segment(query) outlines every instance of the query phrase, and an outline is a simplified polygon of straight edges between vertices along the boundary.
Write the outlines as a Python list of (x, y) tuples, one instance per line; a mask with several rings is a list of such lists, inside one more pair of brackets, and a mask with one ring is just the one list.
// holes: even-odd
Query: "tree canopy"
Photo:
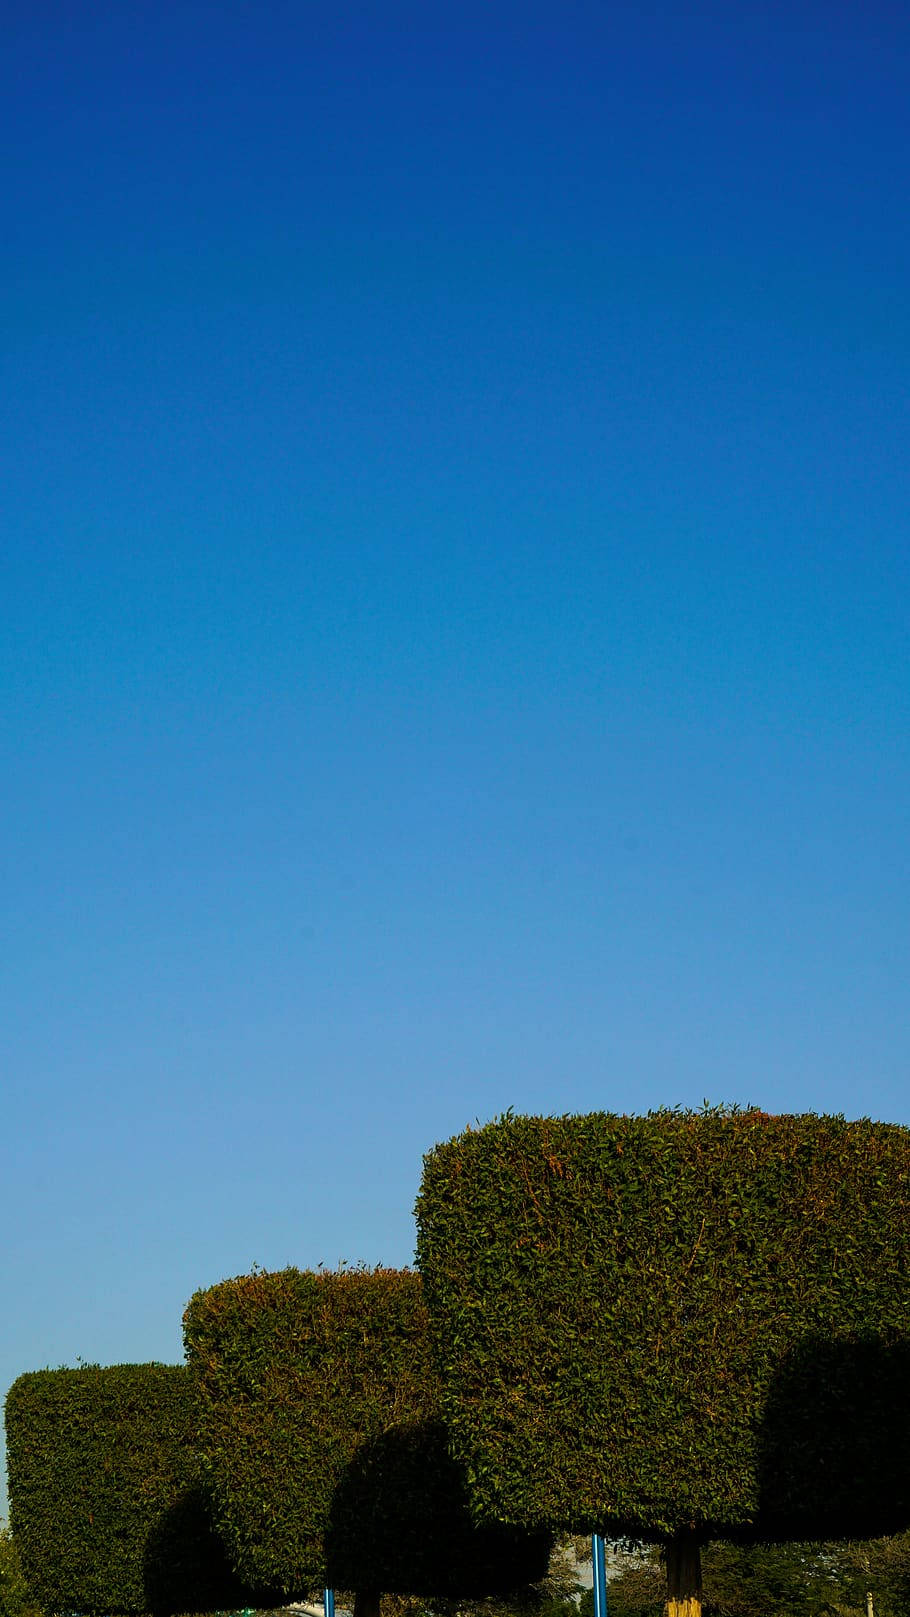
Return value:
[(509, 1592), (544, 1576), (552, 1536), (545, 1530), (494, 1525), (478, 1530), (469, 1515), (465, 1477), (450, 1455), (440, 1416), (438, 1382), (431, 1361), (421, 1282), (414, 1272), (383, 1269), (309, 1273), (290, 1269), (280, 1273), (247, 1275), (196, 1294), (185, 1315), (187, 1358), (198, 1388), (199, 1442), (213, 1490), (217, 1522), (242, 1576), (276, 1585), (293, 1597), (327, 1584), (371, 1596), (380, 1592), (459, 1597)]
[(11, 1524), (22, 1570), (34, 1600), (46, 1611), (115, 1614), (207, 1612), (263, 1604), (269, 1597), (234, 1578), (210, 1520), (208, 1492), (200, 1478), (195, 1451), (194, 1401), (189, 1375), (184, 1367), (149, 1364), (38, 1371), (21, 1376), (8, 1391), (6, 1417)]
[(427, 1157), (418, 1206), (418, 1257), (442, 1374), (442, 1405), (455, 1453), (465, 1466), (477, 1519), (661, 1539), (685, 1531), (707, 1538), (819, 1539), (897, 1531), (910, 1523), (910, 1350), (905, 1278), (910, 1270), (910, 1130), (867, 1121), (718, 1110), (627, 1116), (507, 1117), (436, 1147)]

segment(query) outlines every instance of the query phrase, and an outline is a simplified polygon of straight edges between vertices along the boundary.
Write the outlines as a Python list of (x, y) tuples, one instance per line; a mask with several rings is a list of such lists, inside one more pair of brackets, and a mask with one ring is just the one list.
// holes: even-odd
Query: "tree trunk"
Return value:
[(380, 1617), (380, 1596), (378, 1592), (357, 1590), (355, 1593), (353, 1617)]
[(686, 1527), (678, 1530), (666, 1545), (667, 1594), (666, 1617), (701, 1617), (702, 1608), (701, 1561), (699, 1540), (693, 1527)]

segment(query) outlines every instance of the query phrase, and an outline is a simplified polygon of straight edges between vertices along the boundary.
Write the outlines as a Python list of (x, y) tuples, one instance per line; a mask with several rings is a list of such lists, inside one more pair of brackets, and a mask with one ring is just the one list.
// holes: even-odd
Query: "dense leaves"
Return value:
[(192, 1386), (185, 1367), (152, 1364), (43, 1371), (20, 1376), (9, 1391), (6, 1408), (11, 1525), (29, 1590), (44, 1611), (94, 1614), (200, 1612), (258, 1604), (249, 1590), (234, 1578), (211, 1524), (207, 1492), (201, 1484), (194, 1454)]
[(0, 1526), (0, 1617), (42, 1617), (40, 1612), (27, 1586), (16, 1544), (8, 1526)]
[[(858, 1543), (739, 1545), (720, 1542), (708, 1545), (702, 1555), (705, 1617), (866, 1617), (870, 1600), (874, 1617), (905, 1617), (910, 1605), (910, 1536), (900, 1536)], [(656, 1552), (615, 1556), (608, 1600), (610, 1617), (663, 1617), (665, 1577), (660, 1554)], [(593, 1604), (588, 1591), (576, 1613), (565, 1611), (559, 1617), (592, 1617)]]
[(428, 1157), (418, 1205), (418, 1257), (443, 1377), (443, 1409), (454, 1451), (467, 1468), (476, 1518), (658, 1538), (693, 1522), (704, 1537), (829, 1538), (896, 1531), (910, 1523), (908, 1288), (910, 1262), (910, 1130), (828, 1117), (709, 1112), (504, 1119), (437, 1147)]
[(435, 1596), (479, 1595), (505, 1592), (538, 1579), (546, 1572), (550, 1536), (497, 1527), (478, 1531), (469, 1518), (463, 1477), (449, 1455), (439, 1416), (438, 1384), (430, 1363), (426, 1318), (419, 1277), (407, 1271), (302, 1272), (294, 1270), (230, 1280), (192, 1298), (185, 1319), (188, 1359), (199, 1389), (199, 1438), (213, 1490), (218, 1525), (242, 1574), (300, 1596), (327, 1583), (344, 1589)]
[[(702, 1555), (704, 1617), (835, 1617), (840, 1591), (835, 1569), (821, 1546), (742, 1546), (720, 1543), (707, 1546)], [(622, 1555), (617, 1558), (614, 1576), (609, 1585), (610, 1617), (664, 1617), (665, 1574), (661, 1556), (656, 1550), (649, 1555)], [(582, 1612), (579, 1617), (592, 1617), (591, 1613)]]

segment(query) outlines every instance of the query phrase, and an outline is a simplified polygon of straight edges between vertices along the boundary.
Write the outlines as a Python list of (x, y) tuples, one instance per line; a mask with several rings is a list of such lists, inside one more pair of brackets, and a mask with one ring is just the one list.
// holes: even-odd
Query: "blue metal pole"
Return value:
[(324, 1617), (335, 1617), (335, 1601), (334, 1590), (330, 1588), (324, 1588)]
[(602, 1534), (594, 1533), (592, 1539), (593, 1588), (594, 1602), (594, 1617), (608, 1617), (607, 1606), (605, 1553), (605, 1543)]

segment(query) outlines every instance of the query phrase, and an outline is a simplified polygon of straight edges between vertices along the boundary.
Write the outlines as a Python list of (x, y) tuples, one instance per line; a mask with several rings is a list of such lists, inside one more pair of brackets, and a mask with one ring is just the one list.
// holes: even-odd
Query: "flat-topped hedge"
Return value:
[(86, 1614), (208, 1612), (264, 1603), (266, 1597), (235, 1579), (211, 1522), (207, 1489), (202, 1485), (195, 1454), (193, 1389), (185, 1367), (148, 1364), (37, 1371), (20, 1376), (6, 1398), (6, 1418), (11, 1527), (33, 1599), (47, 1612), (77, 1612)]
[(185, 1316), (187, 1358), (199, 1390), (199, 1439), (213, 1493), (217, 1524), (243, 1577), (279, 1586), (290, 1598), (329, 1585), (360, 1592), (460, 1596), (510, 1592), (544, 1576), (551, 1539), (547, 1532), (474, 1527), (468, 1513), (463, 1476), (450, 1458), (439, 1416), (439, 1388), (430, 1359), (426, 1317), (419, 1277), (410, 1271), (303, 1272), (291, 1269), (275, 1274), (258, 1273), (222, 1283), (193, 1297)]
[(833, 1538), (894, 1532), (910, 1522), (910, 1130), (866, 1121), (717, 1110), (629, 1116), (508, 1117), (438, 1146), (428, 1155), (418, 1205), (418, 1258), (443, 1378), (442, 1406), (454, 1451), (465, 1466), (478, 1519), (658, 1537), (692, 1529), (703, 1537)]

